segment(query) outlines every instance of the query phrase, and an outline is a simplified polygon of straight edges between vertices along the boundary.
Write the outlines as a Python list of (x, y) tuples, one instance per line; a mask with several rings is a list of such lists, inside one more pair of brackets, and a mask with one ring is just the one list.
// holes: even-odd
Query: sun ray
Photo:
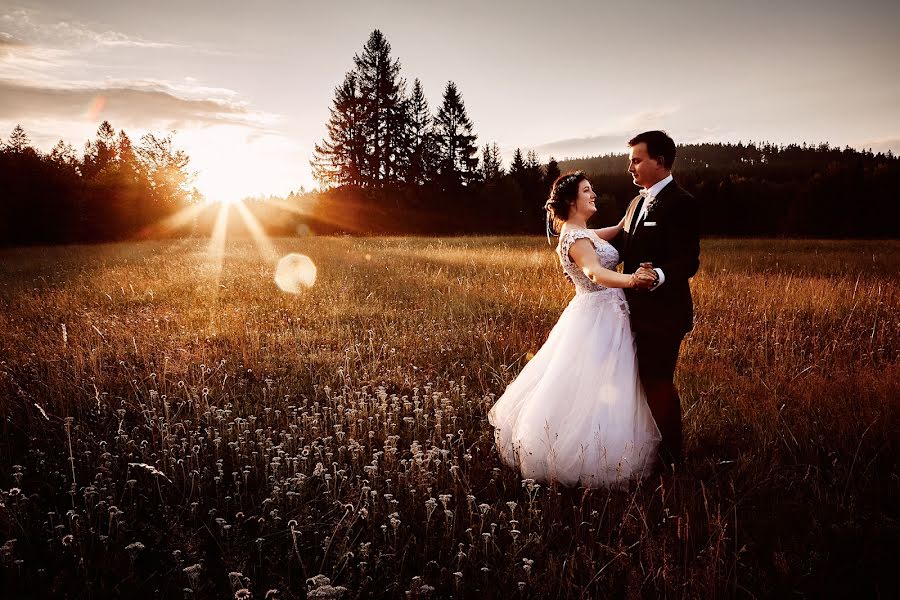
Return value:
[(276, 198), (266, 200), (266, 202), (283, 210), (302, 216), (312, 216), (312, 211)]
[(207, 252), (208, 264), (212, 267), (213, 281), (213, 287), (210, 302), (210, 329), (214, 331), (215, 318), (224, 259), (226, 235), (230, 209), (230, 204), (222, 203), (219, 208), (214, 227), (210, 240)]
[(238, 201), (231, 204), (237, 209), (238, 213), (243, 220), (260, 254), (265, 260), (274, 261), (278, 259), (278, 252), (264, 231), (259, 222), (242, 201)]
[(210, 208), (210, 205), (201, 203), (193, 203), (178, 211), (178, 212), (142, 230), (138, 235), (139, 238), (152, 237), (166, 235), (184, 227), (190, 223), (201, 213)]

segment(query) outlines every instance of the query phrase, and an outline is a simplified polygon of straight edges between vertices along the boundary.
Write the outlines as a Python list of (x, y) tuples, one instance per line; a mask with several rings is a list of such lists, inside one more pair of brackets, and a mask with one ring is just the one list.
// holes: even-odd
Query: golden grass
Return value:
[(693, 281), (697, 325), (683, 347), (677, 382), (684, 402), (687, 462), (672, 481), (649, 481), (628, 491), (576, 490), (525, 483), (498, 462), (485, 412), (545, 337), (572, 293), (545, 241), (539, 238), (317, 238), (272, 240), (279, 254), (306, 253), (319, 268), (316, 286), (297, 296), (280, 293), (272, 280), (274, 264), (247, 241), (228, 241), (221, 273), (202, 239), (0, 251), (0, 397), (4, 415), (0, 519), (7, 532), (0, 553), (8, 594), (54, 595), (71, 588), (87, 593), (223, 597), (247, 588), (260, 598), (271, 588), (290, 598), (315, 588), (324, 595), (343, 585), (344, 597), (439, 596), (492, 597), (769, 597), (775, 595), (888, 595), (898, 532), (897, 400), (900, 389), (900, 243), (705, 240), (701, 271)]

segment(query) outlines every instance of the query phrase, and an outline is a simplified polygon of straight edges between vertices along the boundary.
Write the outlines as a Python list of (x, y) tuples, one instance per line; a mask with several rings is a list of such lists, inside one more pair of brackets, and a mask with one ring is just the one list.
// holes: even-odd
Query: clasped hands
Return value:
[(632, 288), (648, 290), (651, 289), (655, 286), (658, 279), (658, 273), (654, 270), (651, 262), (644, 262), (640, 264), (640, 267), (632, 275)]

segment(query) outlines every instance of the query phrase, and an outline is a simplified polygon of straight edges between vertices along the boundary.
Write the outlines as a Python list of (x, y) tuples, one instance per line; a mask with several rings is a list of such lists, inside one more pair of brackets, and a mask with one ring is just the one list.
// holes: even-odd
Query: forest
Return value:
[[(323, 234), (392, 235), (543, 234), (544, 203), (554, 179), (563, 171), (585, 170), (600, 198), (594, 220), (598, 227), (618, 220), (637, 191), (627, 171), (626, 139), (620, 154), (541, 161), (533, 149), (516, 148), (506, 165), (498, 141), (480, 144), (461, 91), (454, 81), (447, 81), (438, 110), (431, 110), (419, 78), (409, 86), (385, 36), (375, 29), (335, 91), (324, 138), (316, 144), (309, 164), (320, 188), (309, 192), (301, 187), (283, 197), (250, 197), (243, 202), (269, 235)], [(47, 153), (34, 148), (24, 128), (17, 125), (0, 147), (0, 246), (111, 241), (175, 235), (208, 235), (216, 218), (212, 206), (194, 186), (189, 154), (175, 146), (174, 134), (145, 134), (136, 145), (124, 130), (117, 131), (105, 120), (80, 152), (62, 139)], [(702, 209), (701, 231), (707, 236), (736, 237), (897, 238), (900, 161), (894, 154), (821, 144), (741, 142), (680, 144), (673, 171), (679, 183), (698, 198)], [(173, 230), (159, 225), (193, 206), (192, 217)]]

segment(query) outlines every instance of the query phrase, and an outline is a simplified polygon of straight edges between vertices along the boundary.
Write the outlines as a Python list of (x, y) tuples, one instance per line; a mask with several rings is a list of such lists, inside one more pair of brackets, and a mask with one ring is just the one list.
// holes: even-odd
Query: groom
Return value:
[(681, 462), (682, 445), (681, 404), (673, 379), (681, 342), (693, 325), (693, 308), (689, 280), (699, 268), (699, 246), (698, 209), (696, 200), (673, 180), (671, 172), (676, 153), (675, 142), (664, 131), (647, 131), (629, 140), (630, 162), (628, 170), (637, 186), (643, 188), (630, 204), (625, 216), (625, 227), (614, 242), (620, 253), (626, 274), (637, 271), (650, 275), (652, 279), (643, 289), (625, 289), (631, 313), (631, 324), (635, 337), (640, 378), (646, 392), (649, 406), (662, 436), (659, 452), (664, 467)]

